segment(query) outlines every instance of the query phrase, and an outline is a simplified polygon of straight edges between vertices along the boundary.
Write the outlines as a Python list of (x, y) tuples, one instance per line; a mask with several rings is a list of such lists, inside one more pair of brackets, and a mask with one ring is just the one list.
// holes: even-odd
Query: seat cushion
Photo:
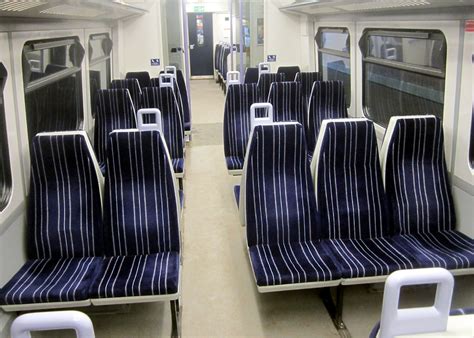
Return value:
[(172, 163), (173, 169), (175, 173), (183, 173), (184, 171), (185, 161), (184, 163), (184, 158), (174, 158), (173, 160), (172, 158)]
[(419, 262), (421, 267), (441, 267), (447, 269), (462, 269), (474, 267), (474, 240), (456, 230), (433, 233), (406, 235), (398, 235), (393, 238), (396, 242), (403, 246), (413, 254)]
[(99, 268), (98, 274), (90, 290), (91, 298), (131, 297), (136, 296), (143, 296), (173, 294), (178, 291), (179, 277), (179, 252), (165, 252), (156, 254), (129, 256), (120, 256), (105, 258)]
[(326, 246), (319, 243), (308, 241), (309, 242), (289, 243), (277, 245), (257, 245), (249, 248), (250, 257), (256, 280), (258, 286), (264, 286), (328, 281), (340, 279), (340, 274), (338, 269), (330, 257), (330, 253)]
[(352, 278), (382, 276), (387, 275), (396, 270), (418, 268), (419, 266), (415, 257), (405, 250), (403, 246), (399, 245), (388, 238), (381, 237), (379, 238), (354, 240), (352, 239), (346, 239), (324, 240), (330, 247), (335, 257), (338, 261), (339, 267), (341, 271), (342, 278)]
[(47, 259), (28, 260), (23, 266), (3, 288), (0, 293), (0, 304), (4, 305), (58, 302), (68, 302), (85, 300), (89, 298), (88, 290), (94, 278), (98, 266), (102, 258), (96, 257), (87, 257), (85, 258)]
[(236, 156), (227, 156), (226, 159), (227, 169), (230, 170), (239, 170), (243, 169), (244, 162), (244, 158), (243, 158)]
[(184, 125), (185, 131), (191, 131), (191, 122), (184, 122)]

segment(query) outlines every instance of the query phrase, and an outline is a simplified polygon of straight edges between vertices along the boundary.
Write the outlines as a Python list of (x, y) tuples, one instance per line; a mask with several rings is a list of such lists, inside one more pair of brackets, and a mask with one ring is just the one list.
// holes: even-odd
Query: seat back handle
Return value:
[(174, 77), (172, 74), (164, 73), (159, 75), (159, 84), (160, 88), (168, 87), (173, 88), (173, 83)]
[(260, 78), (260, 75), (266, 73), (270, 73), (271, 71), (271, 67), (270, 63), (264, 62), (258, 64), (258, 74)]
[(177, 78), (177, 68), (174, 66), (166, 66), (165, 69), (165, 73), (168, 74), (172, 74), (175, 79)]
[(240, 84), (240, 72), (236, 71), (231, 71), (227, 72), (227, 87), (229, 87), (231, 85)]
[[(423, 269), (400, 270), (392, 273), (387, 279), (385, 284), (379, 338), (386, 338), (400, 335), (435, 332), (446, 331), (452, 296), (454, 283), (454, 278), (450, 272), (441, 268), (427, 268)], [(424, 284), (437, 284), (435, 299), (433, 306), (403, 309), (398, 308), (399, 304), (400, 290), (403, 286), (418, 285)]]
[[(253, 131), (254, 127), (258, 125), (268, 125), (273, 124), (273, 107), (271, 103), (265, 102), (263, 103), (255, 103), (251, 105), (250, 110), (250, 117), (251, 131)], [(267, 112), (267, 116), (263, 117), (256, 117), (256, 110), (259, 109), (263, 109)]]
[[(162, 132), (162, 125), (161, 112), (159, 109), (155, 108), (149, 108), (145, 109), (140, 109), (137, 114), (137, 127), (139, 131), (143, 131), (156, 130)], [(143, 116), (145, 115), (155, 115), (155, 123), (144, 123), (144, 120)]]

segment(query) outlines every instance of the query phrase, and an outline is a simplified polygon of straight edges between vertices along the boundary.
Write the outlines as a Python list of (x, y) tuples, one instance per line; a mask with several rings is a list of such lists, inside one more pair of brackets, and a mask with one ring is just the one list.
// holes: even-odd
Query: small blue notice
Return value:
[(160, 66), (161, 62), (160, 64), (160, 59), (158, 58), (153, 58), (151, 59), (150, 60), (150, 65), (153, 66)]
[(277, 56), (275, 55), (267, 55), (267, 62), (276, 62), (277, 58)]

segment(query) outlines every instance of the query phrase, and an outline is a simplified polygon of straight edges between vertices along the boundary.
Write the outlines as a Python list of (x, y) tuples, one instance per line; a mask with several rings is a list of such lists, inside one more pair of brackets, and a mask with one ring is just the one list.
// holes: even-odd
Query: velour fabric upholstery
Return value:
[(339, 273), (326, 248), (318, 242), (319, 222), (311, 179), (309, 165), (306, 159), (306, 147), (303, 127), (297, 123), (282, 123), (264, 126), (256, 126), (250, 142), (242, 179), (241, 194), (245, 194), (245, 198), (241, 200), (240, 208), (244, 208), (245, 220), (250, 257), (257, 284), (262, 286), (334, 280), (339, 278)]
[(224, 150), (227, 167), (228, 170), (237, 170), (243, 168), (244, 159), (250, 131), (250, 108), (253, 103), (257, 102), (257, 89), (256, 84), (242, 84), (240, 85), (232, 85), (228, 88), (225, 101), (224, 114)]
[(102, 223), (99, 169), (84, 131), (59, 133), (41, 133), (33, 138), (31, 148), (31, 173), (27, 217), (27, 249), (29, 259), (0, 292), (0, 305), (84, 300), (88, 298), (88, 287), (103, 253), (102, 236)]
[[(185, 122), (183, 103), (179, 87), (176, 80), (173, 80), (173, 92), (177, 103), (178, 109), (179, 114), (182, 122), (183, 133), (184, 135), (185, 127), (184, 120)], [(159, 78), (152, 78), (151, 81), (152, 87), (160, 88), (159, 82)]]
[(182, 121), (181, 116), (174, 92), (173, 88), (167, 87), (160, 88), (158, 87), (149, 87), (143, 89), (142, 102), (142, 108), (158, 108), (161, 112), (163, 132), (163, 136), (166, 142), (173, 165), (175, 173), (184, 173), (184, 130), (182, 126)]
[(309, 101), (308, 118), (308, 124), (307, 137), (308, 149), (311, 155), (313, 153), (321, 126), (323, 120), (327, 119), (348, 118), (344, 93), (344, 87), (342, 81), (318, 81), (314, 83)]
[(0, 292), (0, 305), (13, 305), (39, 303), (79, 301), (89, 299), (89, 287), (94, 277), (97, 268), (102, 260), (102, 257), (83, 257), (81, 258), (58, 258), (36, 259), (27, 261), (8, 283), (4, 286)]
[(136, 113), (140, 108), (141, 97), (142, 93), (141, 88), (139, 83), (137, 79), (116, 79), (111, 81), (111, 88), (114, 89), (128, 89), (134, 105)]
[(273, 118), (275, 122), (281, 122), (292, 121), (300, 123), (302, 126), (306, 126), (306, 114), (303, 109), (300, 84), (295, 82), (275, 82), (271, 84), (268, 98), (268, 102), (272, 104), (273, 108)]
[(384, 151), (385, 186), (392, 210), (392, 217), (394, 226), (395, 240), (402, 245), (411, 250), (423, 267), (443, 267), (447, 269), (470, 268), (474, 266), (474, 240), (467, 236), (455, 230), (456, 221), (453, 202), (444, 155), (444, 146), (442, 124), (438, 118), (433, 116), (413, 116), (404, 118), (397, 118), (390, 121), (383, 147)]
[(326, 224), (321, 230), (321, 237), (328, 239), (327, 243), (338, 260), (343, 278), (382, 276), (399, 269), (414, 268), (418, 266), (414, 257), (400, 245), (387, 238), (390, 232), (387, 204), (381, 176), (375, 131), (372, 122), (365, 119), (325, 120), (318, 142), (312, 164), (318, 211)]
[(257, 85), (257, 93), (259, 101), (260, 102), (267, 102), (268, 96), (269, 96), (270, 88), (271, 84), (275, 82), (281, 82), (285, 81), (285, 75), (283, 74), (271, 73), (263, 73), (265, 74), (260, 74)]
[(256, 67), (248, 67), (245, 72), (244, 77), (244, 83), (247, 84), (252, 83), (257, 84), (258, 80), (258, 68)]
[(143, 71), (139, 72), (127, 72), (126, 75), (126, 79), (131, 79), (129, 78), (137, 79), (139, 82), (141, 88), (149, 87), (151, 86), (150, 77), (149, 73), (146, 71)]
[(164, 294), (178, 292), (180, 243), (179, 234), (179, 199), (169, 155), (164, 141), (158, 130), (146, 131), (128, 130), (110, 133), (107, 163), (109, 169), (105, 184), (104, 219), (104, 238), (106, 259), (102, 263), (99, 274), (91, 288), (91, 296), (99, 298)]
[(221, 74), (225, 82), (227, 78), (228, 66), (228, 58), (231, 52), (231, 47), (230, 45), (226, 45), (223, 49), (221, 59)]
[(304, 110), (306, 111), (308, 106), (309, 98), (310, 100), (311, 92), (313, 87), (313, 83), (317, 81), (322, 81), (322, 77), (320, 73), (316, 72), (298, 72), (295, 77), (295, 81), (300, 83), (301, 85), (301, 89), (303, 97), (305, 98), (304, 103)]
[(154, 254), (127, 256), (109, 257), (105, 258), (99, 269), (99, 276), (96, 280), (91, 288), (91, 298), (102, 298), (125, 297), (144, 296), (173, 294), (178, 292), (179, 274), (179, 253), (175, 252), (163, 252)]
[(105, 173), (105, 163), (107, 147), (107, 140), (110, 132), (117, 129), (127, 129), (136, 127), (136, 112), (129, 91), (126, 89), (109, 89), (98, 91), (97, 96), (96, 119), (94, 127), (94, 147), (102, 172)]
[(286, 82), (287, 81), (295, 81), (296, 76), (300, 71), (300, 70), (299, 66), (281, 66), (277, 69), (277, 73), (280, 73), (285, 75)]
[[(188, 98), (188, 92), (183, 74), (183, 73), (180, 69), (176, 69), (176, 81), (180, 96), (181, 104), (183, 112), (183, 117), (184, 127), (186, 131), (191, 131), (191, 115), (189, 103)], [(160, 74), (164, 74), (164, 71), (161, 71)], [(154, 86), (157, 86), (155, 82)]]

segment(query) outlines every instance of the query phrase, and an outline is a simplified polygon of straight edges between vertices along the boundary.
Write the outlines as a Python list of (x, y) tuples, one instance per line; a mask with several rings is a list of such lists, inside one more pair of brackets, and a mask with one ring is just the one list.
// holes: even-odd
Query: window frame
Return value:
[[(447, 87), (447, 80), (448, 56), (447, 49), (448, 43), (446, 35), (441, 29), (419, 28), (371, 28), (367, 27), (362, 29), (359, 41), (359, 50), (361, 57), (361, 62), (360, 66), (361, 70), (361, 107), (363, 116), (371, 120), (381, 128), (386, 128), (377, 121), (371, 119), (367, 112), (365, 92), (366, 84), (366, 70), (367, 64), (373, 64), (389, 68), (424, 75), (445, 80), (444, 81), (443, 99), (446, 97)], [(442, 34), (444, 41), (444, 71), (433, 67), (405, 63), (400, 61), (384, 59), (371, 56), (367, 56), (369, 40), (371, 36), (386, 36), (398, 38), (406, 38), (429, 39), (431, 34)], [(443, 100), (442, 118), (444, 116), (446, 100)]]
[[(351, 27), (337, 23), (329, 25), (323, 23), (315, 28), (316, 33), (314, 37), (315, 44), (317, 48), (316, 52), (317, 66), (317, 71), (322, 74), (322, 54), (325, 54), (347, 59), (349, 66), (349, 84), (344, 83), (344, 87), (348, 86), (350, 90), (349, 93), (345, 93), (346, 97), (346, 103), (348, 111), (351, 111), (353, 106), (353, 82), (355, 79), (353, 72), (354, 66), (351, 55), (353, 34), (352, 36), (353, 29)], [(324, 32), (343, 33), (347, 33), (347, 39), (348, 43), (346, 45), (348, 51), (341, 51), (329, 48), (322, 47), (322, 37)]]
[(10, 143), (8, 139), (6, 108), (5, 97), (4, 93), (6, 89), (6, 83), (8, 80), (8, 72), (4, 64), (0, 61), (0, 135), (1, 142), (0, 145), (0, 155), (2, 155), (1, 161), (4, 166), (5, 181), (1, 182), (2, 188), (0, 191), (4, 191), (0, 197), (0, 213), (6, 209), (12, 199), (13, 185), (13, 181), (10, 154)]

